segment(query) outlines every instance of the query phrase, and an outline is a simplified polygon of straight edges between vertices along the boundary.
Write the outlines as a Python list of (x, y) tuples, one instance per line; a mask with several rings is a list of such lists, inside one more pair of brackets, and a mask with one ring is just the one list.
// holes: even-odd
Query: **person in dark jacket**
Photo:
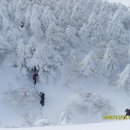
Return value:
[(45, 94), (42, 92), (41, 91), (39, 95), (41, 98), (40, 103), (42, 106), (43, 107), (44, 106), (45, 98)]
[(37, 83), (38, 73), (36, 73), (33, 75), (34, 85)]
[(130, 116), (130, 109), (127, 108), (125, 111), (126, 112), (126, 116)]
[(36, 65), (34, 68), (34, 71), (36, 74), (37, 70)]
[(24, 22), (21, 22), (21, 28), (25, 27), (24, 26)]
[(38, 71), (35, 65), (33, 69), (32, 67), (32, 71), (35, 73), (39, 72)]

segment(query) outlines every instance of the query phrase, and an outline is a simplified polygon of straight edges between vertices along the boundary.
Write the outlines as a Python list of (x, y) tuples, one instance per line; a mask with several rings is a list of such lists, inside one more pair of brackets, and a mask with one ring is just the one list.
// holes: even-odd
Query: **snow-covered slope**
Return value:
[[(41, 119), (45, 119), (48, 121), (48, 125), (70, 124), (74, 124), (98, 122), (104, 122), (103, 117), (102, 117), (105, 113), (108, 114), (111, 108), (109, 104), (111, 105), (113, 109), (111, 114), (121, 115), (125, 115), (124, 109), (130, 107), (129, 102), (130, 102), (129, 95), (126, 95), (126, 93), (121, 92), (114, 88), (108, 86), (107, 82), (95, 80), (89, 81), (84, 80), (80, 81), (76, 81), (69, 87), (64, 86), (61, 84), (55, 84), (50, 85), (39, 83), (34, 87), (32, 80), (28, 80), (21, 72), (16, 69), (10, 69), (10, 67), (5, 67), (1, 66), (0, 74), (0, 78), (2, 82), (0, 86), (0, 96), (1, 94), (0, 103), (0, 122), (1, 127), (20, 127), (36, 126), (35, 123)], [(40, 100), (38, 95), (41, 91), (45, 93), (46, 97), (45, 106), (41, 109)]]
[[(0, 117), (1, 127), (30, 126), (34, 126), (37, 121), (42, 120), (45, 125), (70, 124), (70, 123), (74, 124), (98, 122), (103, 122), (102, 115), (111, 113), (112, 114), (125, 114), (125, 109), (130, 107), (130, 100), (129, 96), (130, 90), (130, 57), (130, 9), (124, 5), (121, 4), (105, 2), (101, 0), (0, 0), (0, 109)], [(36, 86), (34, 86), (32, 76), (34, 65), (38, 70), (39, 78)], [(44, 91), (45, 95), (45, 106), (41, 109), (39, 93)]]

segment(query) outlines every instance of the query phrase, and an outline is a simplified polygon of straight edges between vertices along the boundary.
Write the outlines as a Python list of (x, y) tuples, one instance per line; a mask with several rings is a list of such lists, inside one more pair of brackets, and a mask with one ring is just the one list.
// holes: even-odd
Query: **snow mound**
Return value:
[(112, 110), (113, 109), (109, 102), (109, 101), (106, 100), (99, 95), (94, 94), (85, 92), (82, 92), (74, 95), (75, 97), (75, 98), (71, 105), (74, 110), (82, 114), (86, 114), (90, 113), (93, 114), (91, 113), (95, 114), (100, 113), (102, 115), (110, 113)]
[(38, 94), (34, 88), (30, 87), (23, 87), (21, 88), (16, 88), (18, 89), (11, 88), (9, 89), (5, 92), (6, 98), (10, 103), (14, 105), (21, 104), (26, 104), (30, 102), (35, 102), (38, 98)]
[(38, 120), (35, 124), (36, 127), (42, 126), (40, 127), (44, 126), (47, 126), (49, 123), (47, 119), (40, 119), (42, 120)]
[(72, 94), (71, 98), (70, 99), (70, 103), (67, 107), (61, 114), (60, 120), (60, 124), (75, 124), (81, 122), (79, 123), (84, 123), (84, 121), (88, 122), (93, 121), (97, 122), (98, 120), (102, 120), (103, 115), (108, 115), (113, 113), (114, 112), (114, 108), (111, 105), (108, 100), (105, 99), (99, 95), (94, 94), (92, 93), (84, 92), (80, 92), (78, 93)]

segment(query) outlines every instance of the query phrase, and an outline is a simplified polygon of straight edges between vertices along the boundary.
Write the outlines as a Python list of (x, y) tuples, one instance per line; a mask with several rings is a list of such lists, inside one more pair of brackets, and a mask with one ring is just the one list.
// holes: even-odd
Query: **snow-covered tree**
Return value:
[(38, 66), (39, 68), (40, 73), (38, 74), (42, 74), (40, 76), (41, 78), (44, 73), (44, 79), (47, 75), (48, 79), (55, 79), (58, 75), (56, 74), (60, 72), (60, 68), (62, 65), (62, 58), (57, 51), (52, 48), (52, 46), (48, 45), (44, 45), (37, 47), (32, 59), (30, 59), (33, 66)]
[(41, 22), (42, 26), (41, 27), (44, 33), (46, 33), (47, 30), (49, 25), (53, 20), (54, 24), (56, 22), (56, 18), (54, 14), (54, 11), (51, 10), (49, 6), (45, 6), (44, 10), (43, 10), (41, 18)]
[(86, 0), (79, 0), (73, 3), (73, 9), (71, 17), (71, 20), (72, 24), (78, 28), (82, 26), (83, 23), (87, 21), (89, 16), (91, 13), (90, 13), (92, 8), (95, 3), (95, 0), (91, 1), (91, 0), (84, 1)]
[[(67, 59), (65, 63), (64, 61), (65, 66), (64, 64), (64, 69), (61, 71), (63, 71), (62, 74), (64, 76), (62, 76), (65, 86), (70, 86), (72, 82), (76, 80), (77, 79), (79, 75), (78, 76), (80, 69), (79, 64), (80, 60), (79, 62), (80, 57), (79, 59), (80, 56), (78, 54), (80, 53), (79, 50), (72, 49), (70, 52), (68, 60)], [(69, 61), (69, 65), (68, 63)]]
[(26, 56), (28, 60), (29, 61), (33, 56), (39, 43), (37, 39), (35, 37), (31, 37), (29, 40), (27, 45), (26, 46), (25, 50), (26, 52)]
[(60, 124), (64, 125), (71, 124), (71, 120), (72, 114), (70, 110), (68, 109), (65, 110), (65, 111), (61, 113), (60, 118)]
[(108, 45), (107, 49), (106, 47), (106, 52), (103, 59), (103, 72), (105, 76), (105, 77), (110, 78), (113, 76), (115, 76), (115, 73), (116, 75), (119, 69), (119, 64), (115, 55), (113, 51), (111, 46)]
[[(76, 93), (72, 96), (74, 96), (73, 99), (72, 104), (71, 102), (70, 109), (74, 110), (73, 111), (73, 113), (79, 113), (84, 115), (85, 113), (85, 116), (89, 114), (94, 115), (96, 114), (94, 113), (102, 115), (110, 113), (114, 110), (110, 103), (109, 104), (109, 100), (105, 99), (99, 95), (87, 92), (81, 92), (83, 91)], [(73, 116), (74, 116), (73, 114), (72, 118), (73, 120)]]
[(128, 93), (130, 93), (130, 85), (129, 87), (130, 81), (130, 64), (128, 64), (120, 75), (119, 78), (118, 82), (118, 86), (122, 89), (123, 89)]
[[(129, 21), (128, 19), (126, 21), (126, 14), (128, 18), (129, 16), (126, 8), (127, 7), (125, 7), (121, 5), (120, 5), (113, 15), (112, 19), (111, 20), (107, 29), (107, 32), (108, 36), (107, 37), (109, 41), (112, 40), (114, 40), (114, 44), (113, 45), (115, 49), (114, 50), (116, 56), (119, 56), (117, 57), (120, 64), (124, 67), (128, 62), (127, 63), (128, 59), (128, 53), (124, 53), (124, 52), (128, 52), (129, 38), (129, 32), (127, 28), (125, 27), (124, 20), (125, 22), (125, 23)], [(120, 60), (121, 59), (123, 60)]]
[(32, 32), (33, 32), (36, 37), (40, 37), (38, 36), (42, 37), (43, 36), (42, 27), (40, 19), (42, 11), (42, 7), (41, 9), (40, 5), (34, 4), (32, 7), (32, 11), (31, 9), (32, 12), (30, 20), (30, 28)]
[(109, 40), (110, 39), (119, 39), (117, 40), (121, 42), (122, 41), (125, 43), (127, 43), (128, 36), (127, 32), (124, 27), (123, 23), (124, 17), (126, 13), (127, 10), (126, 7), (125, 7), (121, 5), (120, 7), (119, 5), (119, 9), (114, 13), (114, 16), (113, 16), (111, 21), (109, 25), (107, 31)]
[(22, 104), (20, 105), (25, 105), (32, 102), (35, 102), (38, 98), (37, 92), (35, 91), (36, 90), (30, 87), (22, 87), (20, 88), (15, 88), (17, 89), (13, 88), (9, 88), (8, 91), (5, 92), (6, 97), (7, 101), (8, 101), (13, 105), (17, 105)]
[(82, 73), (87, 77), (92, 77), (90, 76), (95, 77), (96, 75), (97, 73), (98, 75), (97, 70), (98, 72), (99, 60), (97, 54), (94, 53), (96, 52), (90, 52), (83, 60), (81, 63), (81, 65), (80, 65)]
[[(26, 57), (25, 50), (25, 46), (23, 40), (20, 40), (17, 46), (16, 55), (16, 63), (18, 66), (18, 68), (23, 69), (21, 68), (26, 67), (26, 59), (25, 55)], [(17, 61), (17, 59), (18, 59), (18, 60)]]
[(65, 32), (67, 39), (65, 40), (69, 43), (69, 47), (74, 48), (78, 47), (78, 43), (79, 41), (76, 35), (77, 33), (77, 32), (76, 28), (70, 26), (70, 25), (66, 28)]
[(29, 127), (34, 127), (35, 125), (35, 123), (37, 119), (37, 114), (35, 113), (27, 113), (23, 115), (23, 116), (22, 126), (26, 127), (24, 126)]

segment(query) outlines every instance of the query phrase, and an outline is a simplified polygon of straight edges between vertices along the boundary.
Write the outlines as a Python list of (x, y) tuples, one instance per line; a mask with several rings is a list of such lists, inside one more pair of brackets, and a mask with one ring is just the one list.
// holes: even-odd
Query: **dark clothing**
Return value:
[(36, 85), (36, 81), (37, 82), (35, 78), (34, 80), (34, 85)]
[(25, 27), (24, 26), (24, 22), (21, 22), (21, 28)]
[(44, 104), (44, 101), (42, 100), (41, 99), (40, 103), (42, 106), (43, 108)]
[(43, 101), (45, 98), (45, 94), (41, 92), (39, 95)]
[(36, 65), (33, 69), (32, 67), (32, 71), (35, 73), (38, 73), (39, 71), (36, 67)]
[(33, 76), (34, 84), (35, 85), (37, 81), (38, 74), (36, 72)]
[(45, 99), (45, 94), (41, 92), (39, 95), (41, 98), (40, 103), (42, 106), (43, 108)]
[(126, 116), (130, 116), (130, 109), (126, 109), (126, 110), (125, 113), (126, 111)]
[(33, 69), (32, 67), (32, 70), (35, 74), (37, 71), (36, 65)]
[(33, 80), (36, 80), (38, 76), (38, 74), (36, 72), (33, 76)]
[(36, 66), (35, 66), (33, 71), (36, 73), (37, 71)]

